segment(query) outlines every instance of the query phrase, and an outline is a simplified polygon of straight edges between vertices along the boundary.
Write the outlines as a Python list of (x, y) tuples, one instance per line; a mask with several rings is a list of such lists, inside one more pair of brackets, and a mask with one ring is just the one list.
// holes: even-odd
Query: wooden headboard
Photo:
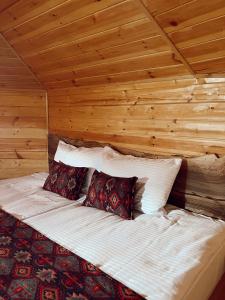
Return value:
[[(182, 165), (175, 182), (169, 199), (169, 203), (188, 210), (216, 218), (219, 218), (225, 220), (225, 156), (219, 157), (213, 154), (203, 156), (194, 158), (183, 158)], [(122, 148), (113, 147), (109, 144), (105, 144), (97, 142), (90, 141), (76, 140), (51, 134), (49, 136), (49, 160), (51, 161), (54, 157), (55, 152), (58, 144), (59, 139), (63, 140), (68, 143), (79, 147), (83, 146), (88, 147), (101, 147), (108, 145), (120, 152), (124, 154), (130, 154), (135, 156), (151, 158), (164, 158), (167, 156), (159, 156)]]

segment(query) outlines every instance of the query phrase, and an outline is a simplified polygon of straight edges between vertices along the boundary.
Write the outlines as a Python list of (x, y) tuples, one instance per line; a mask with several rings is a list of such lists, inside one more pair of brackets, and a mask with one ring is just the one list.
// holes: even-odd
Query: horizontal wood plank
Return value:
[(181, 75), (189, 78), (189, 73), (184, 66), (180, 64), (181, 65), (173, 65), (169, 67), (164, 68), (151, 68), (143, 70), (138, 70), (129, 72), (125, 72), (114, 74), (108, 74), (100, 76), (77, 78), (74, 75), (74, 78), (70, 80), (62, 80), (46, 82), (45, 85), (48, 89), (64, 88), (69, 87), (89, 86), (99, 84), (121, 83), (126, 82), (133, 82), (147, 80), (151, 79), (152, 80), (166, 77), (168, 79), (172, 78), (179, 79)]
[[(185, 208), (193, 212), (204, 214), (208, 216), (225, 220), (225, 190), (224, 186), (225, 174), (224, 164), (225, 160), (225, 156), (219, 158), (215, 155), (205, 155), (205, 156), (194, 158), (184, 158), (179, 172), (170, 195), (169, 203), (175, 204), (180, 207)], [(77, 137), (74, 139), (59, 135), (49, 134), (49, 160), (53, 159), (59, 139), (63, 140), (70, 144), (77, 146), (94, 147), (98, 146), (102, 147), (107, 144), (111, 146), (112, 144), (108, 141), (102, 141), (96, 142), (86, 141), (81, 138)], [(116, 149), (125, 154), (129, 154), (137, 156), (154, 158), (158, 156), (156, 152), (156, 155), (148, 154), (145, 149), (137, 149), (134, 151), (130, 147), (126, 148), (121, 145), (117, 144)], [(164, 157), (162, 154), (160, 157)]]
[(0, 168), (1, 172), (0, 179), (8, 178), (26, 175), (36, 172), (48, 170), (47, 161), (47, 137), (46, 92), (42, 90), (4, 90), (0, 89)]
[(170, 52), (162, 52), (162, 53), (146, 55), (141, 56), (133, 58), (130, 58), (122, 60), (118, 60), (114, 62), (110, 63), (104, 62), (100, 64), (96, 64), (92, 66), (82, 67), (69, 68), (69, 71), (61, 69), (57, 73), (53, 73), (41, 76), (42, 80), (46, 81), (46, 82), (50, 81), (59, 80), (57, 81), (87, 77), (91, 77), (112, 74), (117, 73), (130, 72), (134, 71), (158, 68), (162, 68), (166, 65), (167, 66), (174, 66), (181, 65), (181, 62)]
[(143, 13), (139, 11), (137, 6), (134, 1), (130, 0), (99, 12), (76, 21), (70, 23), (70, 24), (57, 28), (54, 30), (47, 31), (44, 35), (30, 38), (29, 41), (25, 40), (20, 42), (12, 43), (14, 47), (17, 51), (23, 55), (25, 55), (33, 53), (35, 47), (35, 52), (41, 51), (67, 43), (73, 40), (97, 33), (114, 28), (114, 27), (126, 24), (133, 21), (138, 20), (144, 17)]
[[(137, 82), (118, 84), (95, 85), (91, 88), (76, 87), (65, 89), (49, 90), (49, 131), (56, 133), (60, 131), (61, 135), (105, 142), (109, 142), (120, 146), (125, 145), (129, 148), (143, 150), (148, 152), (159, 153), (181, 154), (191, 156), (212, 153), (223, 154), (225, 145), (224, 132), (225, 90), (223, 80), (213, 78), (200, 80), (188, 79), (160, 82)], [(62, 115), (67, 117), (61, 119)]]
[[(117, 0), (95, 1), (91, 0), (79, 1), (46, 0), (39, 2), (27, 1), (10, 1), (3, 2), (3, 9), (0, 13), (0, 30), (9, 42), (38, 77), (39, 81), (47, 88), (63, 88), (75, 86), (89, 86), (98, 84), (126, 82), (145, 80), (149, 78), (175, 78), (192, 74), (199, 78), (209, 76), (217, 77), (225, 75), (223, 67), (224, 61), (225, 32), (224, 28), (225, 8), (224, 0), (215, 0), (206, 5), (204, 0), (195, 1), (191, 0), (141, 0), (144, 6), (140, 6), (140, 0)], [(22, 66), (16, 61), (12, 53), (0, 45), (0, 58), (4, 53), (5, 57), (2, 67), (0, 64), (0, 77), (3, 71), (12, 76), (13, 64), (17, 77)], [(183, 67), (183, 72), (179, 66), (177, 72), (171, 72), (171, 64), (165, 59), (149, 61), (146, 57), (146, 66), (140, 63), (140, 57), (160, 52), (161, 51), (168, 51), (175, 60)], [(7, 82), (0, 78), (0, 86), (6, 88), (11, 85), (16, 89), (16, 81), (12, 79)], [(15, 79), (24, 88), (23, 80)], [(96, 66), (103, 64), (104, 71)], [(31, 82), (27, 81), (30, 86), (34, 88)], [(132, 62), (126, 61), (133, 58)], [(136, 72), (136, 76), (131, 72)], [(118, 60), (121, 64), (117, 65)]]
[(225, 15), (225, 5), (223, 0), (215, 0), (210, 2), (205, 5), (205, 0), (199, 0), (197, 1), (190, 1), (183, 5), (181, 5), (167, 12), (163, 13), (156, 17), (157, 20), (166, 32), (170, 32), (177, 31), (184, 28), (188, 26), (192, 26), (201, 23), (210, 19), (214, 19), (221, 16)]
[(39, 36), (47, 31), (54, 30), (65, 25), (80, 19), (117, 4), (121, 2), (121, 0), (108, 0), (100, 1), (86, 0), (84, 1), (74, 0), (72, 1), (61, 1), (61, 4), (57, 5), (38, 16), (29, 20), (21, 25), (16, 26), (16, 30), (12, 29), (5, 32), (5, 37), (13, 43), (26, 40), (35, 36)]
[(9, 9), (12, 5), (19, 1), (20, 0), (2, 0), (0, 4), (0, 13), (1, 13), (5, 10)]
[(64, 59), (57, 60), (53, 62), (43, 63), (39, 68), (39, 75), (43, 74), (44, 75), (54, 73), (52, 74), (62, 73), (66, 70), (70, 70), (74, 68), (73, 66), (76, 65), (76, 67), (83, 67), (93, 65), (100, 63), (112, 62), (117, 60), (126, 59), (143, 55), (154, 54), (159, 52), (166, 51), (170, 50), (168, 46), (160, 36), (156, 36), (154, 37), (148, 38), (134, 42), (128, 43), (118, 46), (102, 49), (93, 49), (92, 51), (88, 51), (81, 54), (71, 56)]
[(121, 46), (126, 43), (133, 42), (134, 40), (138, 40), (158, 35), (154, 28), (151, 31), (148, 27), (149, 21), (147, 18), (141, 18), (140, 20), (134, 21), (124, 25), (120, 26), (89, 36), (84, 37), (75, 41), (71, 41), (64, 45), (60, 45), (51, 49), (25, 56), (28, 63), (32, 65), (36, 63), (47, 63), (61, 59), (77, 55), (83, 54), (88, 51), (103, 49), (116, 46)]

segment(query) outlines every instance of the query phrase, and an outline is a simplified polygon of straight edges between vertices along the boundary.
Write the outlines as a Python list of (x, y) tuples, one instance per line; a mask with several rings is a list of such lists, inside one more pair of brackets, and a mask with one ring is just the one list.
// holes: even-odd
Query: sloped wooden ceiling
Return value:
[[(28, 89), (40, 89), (40, 84), (36, 78), (22, 60), (17, 56), (15, 52), (11, 47), (6, 41), (0, 33), (0, 89), (21, 89), (25, 88)], [(2, 6), (2, 3), (0, 3), (0, 10)]]
[(202, 0), (73, 0), (1, 0), (0, 9), (0, 31), (17, 52), (30, 67), (45, 87), (50, 88), (76, 86), (112, 82), (123, 82), (142, 79), (183, 76), (223, 76), (225, 71), (225, 0), (206, 1)]

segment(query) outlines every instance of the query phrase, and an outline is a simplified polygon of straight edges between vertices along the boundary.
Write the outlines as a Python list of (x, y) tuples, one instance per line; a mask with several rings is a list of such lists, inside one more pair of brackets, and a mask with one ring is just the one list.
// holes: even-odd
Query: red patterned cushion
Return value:
[(50, 170), (49, 175), (46, 180), (43, 187), (44, 189), (58, 194), (62, 196), (71, 200), (77, 200), (79, 197), (81, 189), (85, 179), (86, 173), (87, 175), (88, 168), (76, 167), (72, 167), (64, 164), (60, 162), (53, 161), (50, 167)]
[(89, 188), (87, 196), (83, 203), (84, 206), (93, 207), (113, 213), (125, 219), (131, 219), (134, 201), (135, 182), (137, 181), (137, 177), (126, 178), (118, 177), (113, 177), (104, 173), (100, 172), (96, 170), (92, 177), (91, 184)]

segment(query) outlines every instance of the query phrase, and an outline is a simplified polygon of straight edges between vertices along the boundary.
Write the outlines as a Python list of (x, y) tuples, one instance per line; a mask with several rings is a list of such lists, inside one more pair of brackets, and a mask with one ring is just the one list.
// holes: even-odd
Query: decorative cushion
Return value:
[(108, 155), (106, 152), (103, 156), (103, 160), (102, 171), (112, 176), (127, 177), (134, 176), (138, 177), (136, 188), (135, 201), (135, 209), (143, 213), (150, 214), (161, 209), (165, 206), (174, 182), (181, 165), (182, 159), (178, 158), (160, 159), (152, 159), (136, 157), (129, 155), (115, 154), (117, 155)]
[(87, 193), (91, 180), (93, 174), (95, 170), (101, 171), (102, 164), (103, 158), (103, 153), (111, 154), (112, 155), (116, 155), (117, 152), (111, 148), (107, 146), (103, 147), (94, 147), (90, 148), (84, 147), (77, 147), (66, 143), (60, 140), (58, 144), (57, 150), (55, 154), (54, 160), (58, 162), (60, 161), (70, 166), (79, 167), (85, 167), (89, 168), (84, 186), (83, 185), (82, 192)]
[(93, 207), (113, 213), (125, 219), (132, 219), (133, 204), (134, 200), (135, 184), (137, 180), (137, 177), (126, 178), (118, 177), (113, 177), (104, 173), (96, 171), (93, 174), (87, 196), (83, 203), (84, 206)]
[(50, 167), (50, 172), (44, 184), (43, 189), (50, 191), (51, 191), (71, 200), (76, 200), (79, 198), (80, 192), (88, 170), (88, 168), (76, 167), (72, 167), (64, 164), (60, 162), (53, 161)]

